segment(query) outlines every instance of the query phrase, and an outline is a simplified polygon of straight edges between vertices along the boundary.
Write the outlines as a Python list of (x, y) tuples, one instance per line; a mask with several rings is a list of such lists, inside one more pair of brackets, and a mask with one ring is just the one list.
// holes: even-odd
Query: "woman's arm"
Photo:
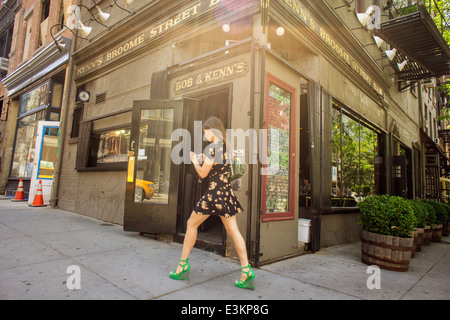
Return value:
[(208, 175), (212, 168), (214, 164), (214, 160), (211, 159), (207, 157), (204, 157), (204, 160), (203, 165), (199, 165), (197, 155), (193, 152), (191, 152), (191, 161), (193, 164), (198, 174), (202, 179), (208, 176)]

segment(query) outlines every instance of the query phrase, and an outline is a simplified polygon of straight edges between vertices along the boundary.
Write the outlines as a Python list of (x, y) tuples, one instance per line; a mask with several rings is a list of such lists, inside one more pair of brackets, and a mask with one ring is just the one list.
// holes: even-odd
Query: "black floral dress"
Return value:
[[(227, 153), (223, 151), (223, 144), (221, 143), (213, 143), (205, 156), (215, 161), (213, 166), (207, 177), (209, 183), (207, 189), (194, 208), (194, 213), (205, 215), (216, 215), (228, 218), (244, 211), (233, 191), (229, 179), (231, 173), (230, 170), (230, 164), (226, 162), (227, 157)], [(216, 152), (219, 159), (215, 158)]]

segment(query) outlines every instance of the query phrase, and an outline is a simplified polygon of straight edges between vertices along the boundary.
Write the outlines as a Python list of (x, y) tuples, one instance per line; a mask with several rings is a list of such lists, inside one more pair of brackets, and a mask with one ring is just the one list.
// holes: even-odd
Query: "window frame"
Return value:
[[(332, 98), (331, 111), (337, 110), (339, 113), (339, 129), (341, 133), (341, 138), (339, 148), (339, 157), (342, 161), (342, 119), (343, 115), (358, 123), (358, 127), (361, 128), (361, 126), (373, 131), (377, 135), (378, 147), (375, 151), (378, 155), (375, 157), (381, 157), (383, 158), (382, 172), (386, 173), (385, 162), (386, 164), (386, 158), (385, 133), (371, 122), (351, 110), (336, 99)], [(343, 196), (341, 192), (339, 199), (339, 206), (333, 206), (331, 202), (331, 211), (336, 212), (356, 210), (359, 210), (357, 206), (343, 206)], [(361, 193), (361, 153), (360, 144), (359, 142), (358, 161), (358, 175), (357, 179), (359, 182), (359, 193)], [(384, 180), (378, 188), (382, 189), (381, 193), (386, 192), (386, 183)], [(376, 186), (376, 162), (374, 158), (374, 186)], [(359, 129), (358, 132), (358, 142), (361, 138), (361, 130)], [(330, 155), (332, 158), (333, 152), (331, 149)], [(333, 166), (333, 161), (331, 160), (331, 169)], [(339, 182), (339, 170), (337, 174)], [(331, 122), (329, 126), (333, 126)], [(330, 188), (330, 195), (332, 190)]]
[(124, 123), (113, 126), (105, 127), (97, 130), (93, 130), (95, 121), (107, 119), (107, 118), (128, 113), (129, 111), (120, 112), (83, 121), (80, 121), (79, 126), (79, 133), (78, 138), (72, 138), (73, 140), (77, 139), (78, 146), (77, 147), (77, 155), (75, 167), (75, 170), (80, 171), (126, 171), (128, 167), (128, 161), (107, 163), (97, 163), (98, 146), (93, 143), (96, 135), (100, 133), (115, 130), (131, 130), (131, 123)]
[[(267, 190), (266, 192), (267, 184), (267, 176), (263, 174), (261, 186), (262, 189), (261, 204), (262, 222), (291, 220), (295, 219), (296, 208), (295, 207), (295, 187), (296, 179), (295, 175), (296, 161), (297, 157), (295, 157), (296, 147), (296, 123), (297, 93), (297, 89), (271, 74), (267, 72), (265, 82), (265, 93), (264, 91), (265, 103), (264, 118), (265, 120), (264, 129), (268, 130), (268, 109), (270, 84), (273, 84), (291, 94), (290, 118), (289, 143), (289, 188), (288, 186), (289, 193), (289, 197), (288, 201), (289, 205), (289, 210), (285, 212), (266, 212)], [(264, 163), (267, 163), (266, 158)], [(268, 155), (262, 155), (265, 157)]]

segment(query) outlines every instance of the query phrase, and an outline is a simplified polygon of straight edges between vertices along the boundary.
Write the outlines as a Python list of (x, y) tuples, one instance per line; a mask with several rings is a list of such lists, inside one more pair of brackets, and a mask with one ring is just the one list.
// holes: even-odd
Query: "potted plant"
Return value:
[(436, 216), (435, 224), (433, 226), (432, 238), (431, 241), (440, 243), (442, 239), (443, 224), (446, 220), (447, 222), (448, 216), (447, 211), (443, 203), (439, 202), (434, 202), (433, 206), (434, 205)]
[(423, 242), (424, 231), (427, 223), (427, 216), (426, 207), (424, 206), (422, 201), (418, 200), (414, 199), (416, 200), (410, 200), (410, 202), (413, 208), (416, 219), (417, 226), (416, 224), (416, 226), (414, 236), (415, 234), (415, 251), (413, 246), (413, 249), (411, 258), (415, 256), (415, 252), (419, 252), (422, 250)]
[(445, 236), (449, 236), (449, 230), (450, 212), (450, 205), (446, 203), (443, 203), (443, 205), (446, 209), (447, 213), (447, 220), (443, 222), (443, 228), (442, 235)]
[(416, 218), (413, 208), (408, 200), (399, 197), (384, 195), (374, 195), (367, 198), (358, 204), (361, 214), (361, 218), (360, 223), (364, 229), (361, 232), (361, 240), (362, 262), (371, 265), (377, 265), (381, 268), (398, 271), (408, 271), (413, 244), (412, 232), (417, 224)]
[(435, 223), (436, 219), (436, 215), (434, 205), (433, 206), (434, 201), (432, 200), (421, 200), (423, 204), (423, 205), (426, 209), (427, 215), (426, 226), (424, 232), (424, 234), (423, 245), (427, 246), (430, 245), (432, 236), (432, 227)]

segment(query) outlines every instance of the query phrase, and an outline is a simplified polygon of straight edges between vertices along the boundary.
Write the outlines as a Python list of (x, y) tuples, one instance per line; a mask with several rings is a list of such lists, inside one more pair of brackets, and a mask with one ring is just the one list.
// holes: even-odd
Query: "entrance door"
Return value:
[[(230, 118), (230, 94), (231, 90), (230, 86), (226, 85), (210, 89), (193, 94), (187, 102), (185, 106), (184, 126), (191, 135), (191, 150), (194, 150), (194, 143), (195, 137), (199, 134), (203, 136), (203, 131), (196, 132), (195, 125), (196, 121), (201, 126), (211, 116), (218, 117), (223, 123), (225, 128), (229, 128)], [(207, 179), (200, 179), (192, 164), (186, 164), (182, 166), (180, 185), (184, 187), (180, 193), (181, 196), (180, 215), (178, 222), (178, 236), (177, 241), (182, 242), (185, 234), (187, 221), (197, 202), (203, 194), (208, 186)], [(226, 250), (224, 245), (226, 237), (222, 222), (218, 216), (211, 216), (199, 227), (198, 232), (196, 247), (204, 249), (224, 255)], [(202, 151), (210, 143), (206, 141), (203, 141)]]
[(42, 181), (42, 189), (44, 204), (48, 204), (51, 196), (51, 192), (53, 181), (53, 176), (56, 164), (58, 148), (59, 132), (59, 122), (53, 121), (38, 121), (38, 129), (36, 137), (35, 152), (29, 191), (28, 203), (32, 204), (34, 200), (39, 181)]
[(176, 227), (179, 181), (179, 174), (180, 166), (174, 163), (171, 158), (173, 144), (171, 137), (174, 130), (182, 127), (183, 105), (183, 100), (172, 101), (168, 100), (150, 100), (146, 101), (134, 101), (129, 155), (124, 220), (124, 230), (145, 233), (159, 233), (176, 234)]

